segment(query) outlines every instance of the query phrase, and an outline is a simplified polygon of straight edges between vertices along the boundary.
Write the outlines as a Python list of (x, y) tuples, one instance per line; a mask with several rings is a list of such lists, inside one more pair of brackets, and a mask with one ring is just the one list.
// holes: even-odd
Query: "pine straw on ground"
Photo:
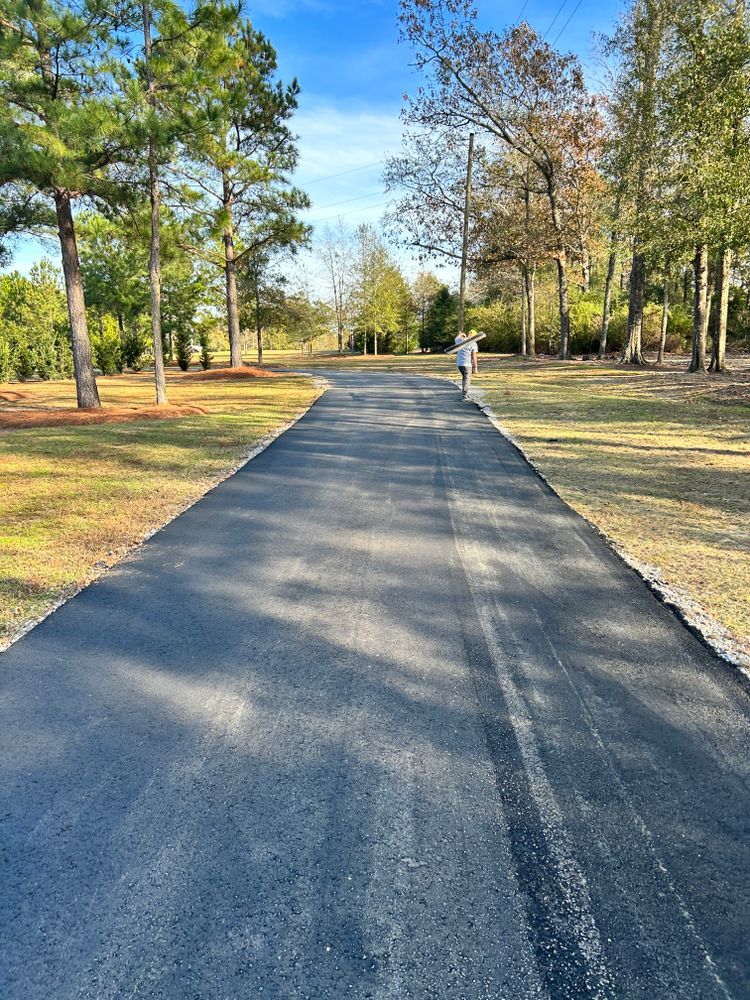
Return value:
[[(189, 383), (180, 372), (168, 372), (167, 379), (169, 402), (182, 416), (156, 420), (144, 418), (144, 412), (154, 409), (153, 375), (147, 372), (97, 379), (105, 413), (138, 412), (134, 419), (21, 428), (0, 433), (0, 648), (14, 634), (120, 558), (145, 537), (221, 480), (261, 439), (299, 415), (320, 393), (311, 380), (301, 376)], [(22, 390), (0, 384), (0, 415), (30, 410), (47, 418), (61, 411), (70, 412), (76, 403), (73, 382), (25, 382)], [(18, 393), (22, 399), (8, 401), (7, 396)]]
[(108, 424), (142, 420), (163, 420), (208, 413), (204, 407), (185, 405), (162, 405), (164, 406), (83, 408), (69, 409), (44, 408), (36, 410), (24, 409), (0, 411), (0, 431), (36, 427), (73, 426), (91, 424)]
[(245, 364), (240, 367), (228, 367), (208, 369), (204, 371), (187, 373), (183, 376), (183, 380), (196, 382), (201, 381), (214, 381), (253, 378), (279, 378), (279, 373), (255, 366)]

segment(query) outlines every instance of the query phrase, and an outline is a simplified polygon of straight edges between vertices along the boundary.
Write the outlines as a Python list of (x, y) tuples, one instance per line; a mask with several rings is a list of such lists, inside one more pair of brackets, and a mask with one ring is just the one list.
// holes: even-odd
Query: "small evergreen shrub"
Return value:
[(123, 365), (120, 341), (118, 334), (105, 329), (92, 338), (93, 351), (95, 363), (103, 375), (111, 375), (123, 371)]
[(12, 368), (12, 354), (10, 344), (4, 337), (0, 336), (0, 383), (7, 382), (10, 380)]
[(199, 335), (198, 340), (201, 350), (199, 357), (199, 361), (203, 370), (207, 370), (211, 367), (212, 355), (210, 351), (209, 336), (209, 332), (206, 330), (202, 330)]
[(135, 372), (142, 371), (145, 365), (147, 357), (149, 344), (147, 338), (144, 333), (136, 329), (131, 329), (124, 337), (122, 341), (122, 355), (123, 365)]
[(53, 338), (45, 338), (37, 347), (35, 354), (36, 364), (36, 370), (39, 378), (45, 381), (55, 379), (59, 377), (58, 361), (55, 342)]
[(73, 356), (68, 331), (64, 330), (57, 333), (56, 340), (57, 368), (59, 373), (59, 377), (63, 379), (72, 378), (74, 373)]
[(18, 380), (23, 382), (32, 377), (34, 374), (36, 366), (34, 357), (26, 344), (19, 344), (16, 348), (13, 356), (12, 367), (13, 373)]
[(183, 371), (187, 371), (193, 354), (192, 347), (192, 341), (190, 331), (182, 328), (177, 331), (174, 340), (175, 354), (178, 366)]

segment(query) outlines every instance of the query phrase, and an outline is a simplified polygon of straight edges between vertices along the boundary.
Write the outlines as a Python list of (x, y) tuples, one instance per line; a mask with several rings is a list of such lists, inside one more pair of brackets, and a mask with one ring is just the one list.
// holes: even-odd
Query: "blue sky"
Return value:
[[(396, 0), (248, 0), (245, 13), (268, 36), (277, 51), (282, 79), (298, 78), (302, 91), (295, 127), (300, 137), (300, 163), (296, 179), (300, 186), (308, 190), (313, 202), (308, 221), (333, 222), (339, 214), (348, 225), (377, 221), (384, 208), (385, 197), (380, 180), (383, 157), (398, 150), (400, 138), (399, 114), (403, 93), (414, 89), (417, 78), (410, 66), (412, 54), (407, 46), (398, 42)], [(595, 88), (597, 73), (592, 34), (610, 31), (621, 5), (618, 0), (527, 0), (477, 0), (481, 24), (501, 30), (521, 15), (553, 42), (562, 29), (557, 46), (577, 52), (586, 65), (591, 85)], [(56, 258), (54, 245), (43, 248), (29, 241), (19, 245), (11, 266), (24, 271), (43, 254)]]
[[(262, 0), (248, 5), (249, 14), (277, 48), (282, 76), (297, 75), (303, 90), (296, 125), (300, 138), (301, 159), (297, 178), (313, 199), (310, 221), (329, 219), (339, 213), (351, 224), (378, 219), (385, 196), (380, 181), (383, 157), (399, 149), (402, 94), (414, 89), (418, 79), (410, 64), (413, 56), (407, 45), (399, 43), (396, 23), (397, 5), (393, 0)], [(588, 67), (592, 87), (597, 74), (592, 35), (611, 30), (620, 5), (614, 0), (528, 0), (522, 16), (543, 33), (552, 41), (564, 27), (558, 44), (577, 52)], [(477, 0), (481, 23), (500, 30), (517, 19), (524, 5), (522, 0)], [(328, 176), (348, 170), (352, 172), (326, 180)]]

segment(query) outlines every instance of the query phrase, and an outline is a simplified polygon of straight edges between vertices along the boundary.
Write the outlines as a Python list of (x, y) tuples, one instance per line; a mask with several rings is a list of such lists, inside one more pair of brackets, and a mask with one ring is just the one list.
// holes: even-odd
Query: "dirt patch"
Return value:
[(0, 391), (0, 402), (14, 402), (28, 397), (30, 394), (25, 392), (9, 391), (3, 390), (5, 391)]
[(166, 406), (89, 408), (75, 409), (17, 409), (0, 411), (0, 430), (11, 430), (36, 427), (46, 427), (72, 425), (119, 423), (141, 420), (161, 420), (194, 415), (203, 415), (208, 412), (205, 408), (192, 405), (164, 405)]
[(203, 381), (226, 380), (249, 378), (276, 378), (281, 377), (281, 373), (271, 371), (251, 365), (244, 365), (240, 367), (233, 367), (219, 368), (187, 374), (183, 377), (183, 381)]

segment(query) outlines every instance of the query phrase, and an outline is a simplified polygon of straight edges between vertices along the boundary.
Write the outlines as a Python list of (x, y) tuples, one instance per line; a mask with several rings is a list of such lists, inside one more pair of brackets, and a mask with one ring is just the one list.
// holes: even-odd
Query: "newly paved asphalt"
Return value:
[(353, 373), (331, 376), (335, 384), (302, 421), (269, 449), (0, 657), (0, 994), (1, 1000), (315, 998), (570, 1000), (586, 997), (703, 1000), (750, 997), (749, 892), (748, 687), (707, 651), (540, 481), (482, 415), (450, 386), (417, 378)]

